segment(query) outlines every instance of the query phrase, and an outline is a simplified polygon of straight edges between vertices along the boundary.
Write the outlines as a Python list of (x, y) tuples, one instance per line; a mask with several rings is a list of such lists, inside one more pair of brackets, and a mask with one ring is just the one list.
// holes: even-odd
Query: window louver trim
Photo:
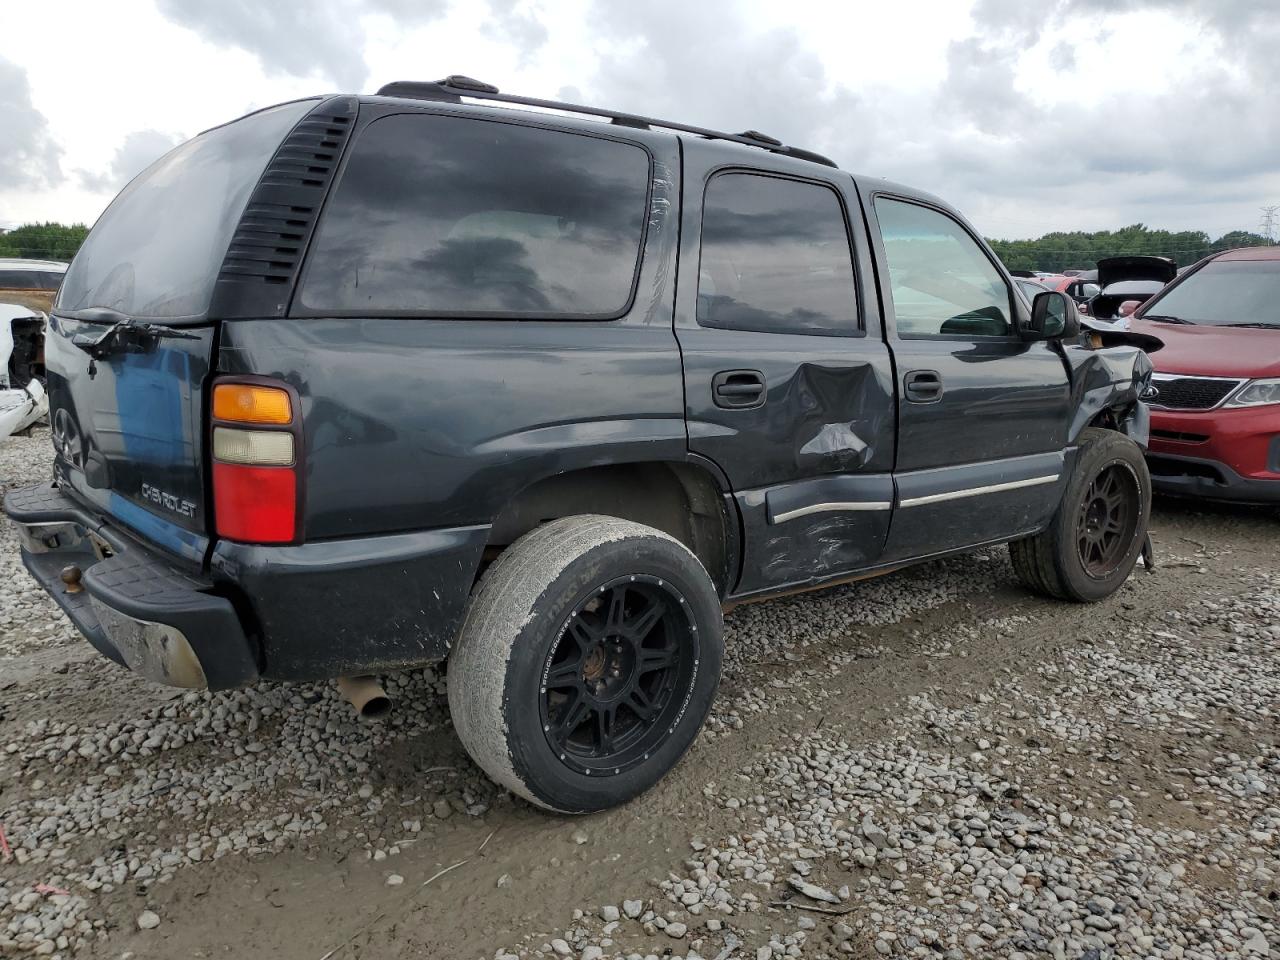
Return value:
[(336, 97), (325, 100), (300, 121), (278, 148), (245, 207), (218, 274), (210, 316), (225, 318), (283, 316), (318, 213), (330, 185), (356, 117), (357, 101), (355, 97)]

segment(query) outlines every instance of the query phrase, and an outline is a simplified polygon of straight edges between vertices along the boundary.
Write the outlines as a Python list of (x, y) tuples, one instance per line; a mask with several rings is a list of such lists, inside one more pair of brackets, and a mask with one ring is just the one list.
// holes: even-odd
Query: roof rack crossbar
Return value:
[(382, 96), (460, 103), (462, 97), (556, 110), (608, 119), (612, 124), (637, 129), (649, 129), (654, 127), (687, 133), (710, 139), (729, 141), (832, 167), (837, 166), (832, 160), (814, 152), (785, 145), (775, 139), (757, 131), (734, 134), (696, 126), (572, 103), (500, 93), (496, 87), (464, 76), (453, 75), (436, 82), (398, 81), (384, 85), (376, 93)]

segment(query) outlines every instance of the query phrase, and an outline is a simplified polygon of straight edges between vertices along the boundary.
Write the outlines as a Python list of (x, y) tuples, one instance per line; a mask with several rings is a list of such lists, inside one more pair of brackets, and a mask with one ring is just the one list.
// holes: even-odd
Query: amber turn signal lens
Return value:
[(213, 418), (219, 420), (247, 423), (283, 425), (293, 422), (289, 393), (281, 388), (247, 384), (229, 383), (215, 385), (213, 395)]

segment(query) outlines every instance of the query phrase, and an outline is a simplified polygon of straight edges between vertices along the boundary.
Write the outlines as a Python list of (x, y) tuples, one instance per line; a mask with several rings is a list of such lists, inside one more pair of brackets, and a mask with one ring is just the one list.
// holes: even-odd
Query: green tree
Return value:
[(55, 222), (43, 222), (23, 225), (0, 235), (0, 256), (67, 261), (72, 259), (87, 235), (89, 229), (84, 223), (68, 225)]
[(1112, 231), (1076, 232), (1052, 232), (1035, 239), (989, 241), (997, 254), (1010, 269), (1035, 270), (1059, 272), (1065, 269), (1093, 269), (1100, 259), (1121, 255), (1153, 255), (1170, 257), (1180, 265), (1189, 265), (1210, 254), (1235, 247), (1265, 244), (1269, 242), (1265, 237), (1245, 231), (1232, 231), (1213, 241), (1204, 231), (1177, 231), (1153, 230), (1140, 222)]

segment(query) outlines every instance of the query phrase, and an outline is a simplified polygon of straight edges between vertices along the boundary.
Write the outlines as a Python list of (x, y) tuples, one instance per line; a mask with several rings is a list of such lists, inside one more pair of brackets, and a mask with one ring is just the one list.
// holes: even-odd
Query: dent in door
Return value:
[(738, 498), (744, 521), (749, 562), (739, 589), (745, 593), (787, 585), (819, 582), (874, 563), (880, 557), (887, 534), (893, 496), (891, 470), (894, 422), (888, 373), (871, 362), (854, 361), (841, 364), (801, 363), (788, 381), (768, 391), (766, 434), (760, 450), (786, 451), (790, 461), (768, 465), (773, 477), (803, 475), (805, 479), (743, 491)]

